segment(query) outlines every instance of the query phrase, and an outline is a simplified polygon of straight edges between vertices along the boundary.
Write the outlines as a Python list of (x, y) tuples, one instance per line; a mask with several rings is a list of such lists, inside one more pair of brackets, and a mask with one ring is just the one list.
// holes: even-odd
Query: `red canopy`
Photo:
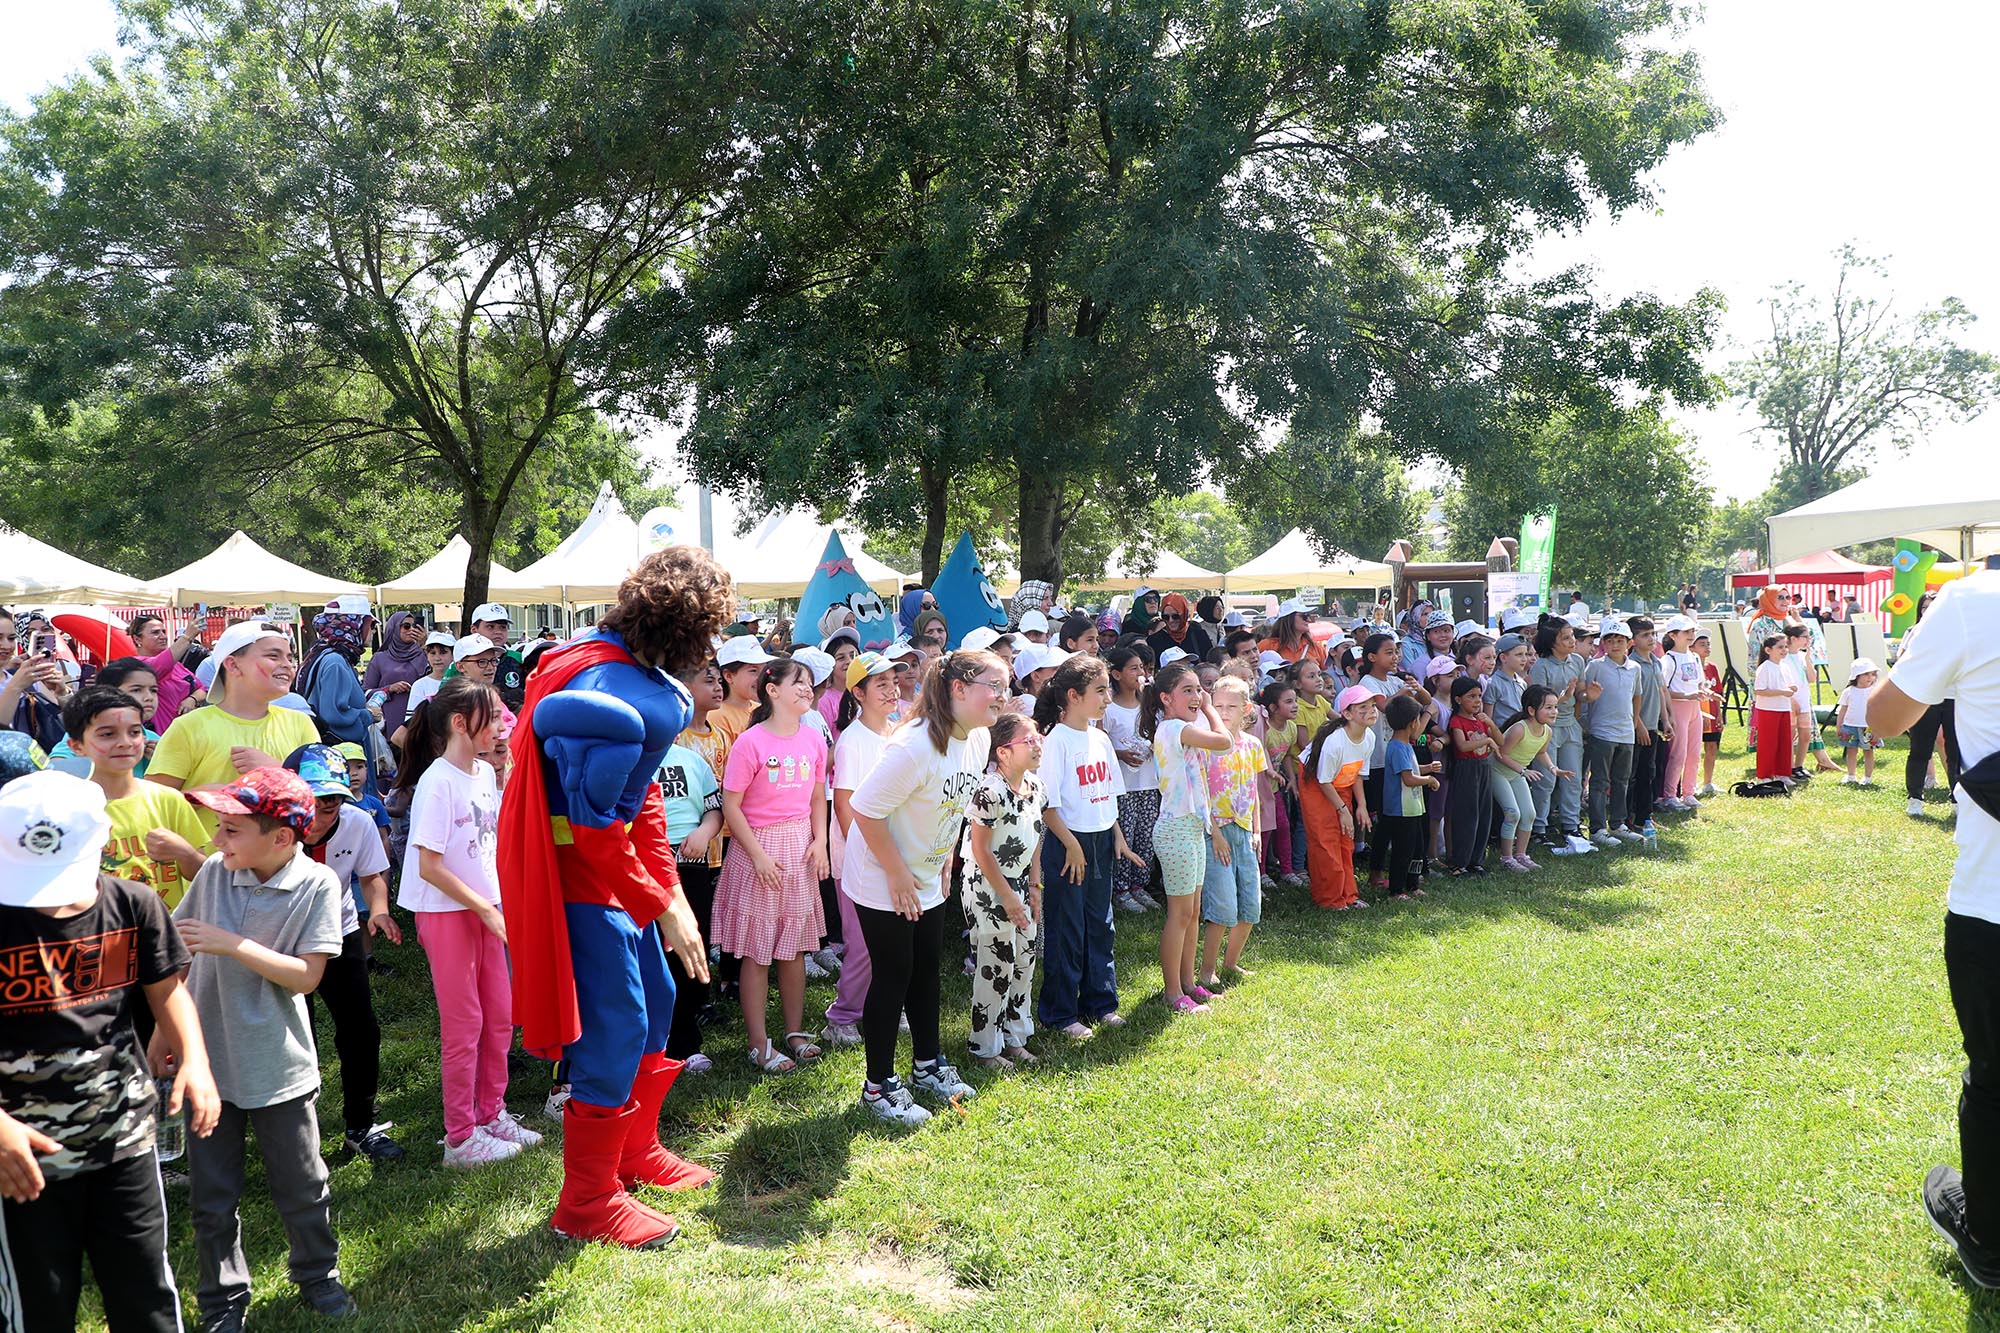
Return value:
[(1829, 549), (1782, 565), (1774, 571), (1757, 570), (1731, 576), (1732, 587), (1760, 587), (1771, 583), (1850, 587), (1865, 586), (1892, 577), (1889, 567), (1862, 564)]

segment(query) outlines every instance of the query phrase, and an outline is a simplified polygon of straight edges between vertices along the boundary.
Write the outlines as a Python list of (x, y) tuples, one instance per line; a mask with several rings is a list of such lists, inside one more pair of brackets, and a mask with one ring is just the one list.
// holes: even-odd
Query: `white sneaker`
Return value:
[(1163, 904), (1155, 898), (1146, 890), (1136, 890), (1133, 895), (1143, 911), (1158, 911), (1163, 910)]
[(1570, 834), (1567, 839), (1568, 846), (1572, 854), (1580, 855), (1591, 854), (1598, 850), (1598, 846), (1593, 840), (1585, 838), (1579, 834)]
[(447, 1167), (469, 1168), (493, 1164), (518, 1156), (524, 1151), (523, 1145), (499, 1139), (488, 1133), (484, 1127), (480, 1127), (458, 1145), (446, 1144), (443, 1159)]
[(1844, 774), (1841, 779), (1839, 785), (1844, 786), (1855, 786), (1859, 785), (1858, 780), (1855, 776)]
[(860, 1099), (862, 1108), (876, 1118), (890, 1124), (912, 1128), (922, 1125), (932, 1118), (928, 1110), (916, 1104), (911, 1094), (892, 1076), (884, 1082), (879, 1091), (872, 1091), (865, 1085)]
[(1913, 817), (1918, 817), (1924, 815), (1924, 802), (1919, 798), (1910, 798), (1906, 806), (1906, 814)]
[(805, 976), (809, 980), (826, 980), (830, 975), (820, 963), (815, 953), (808, 952), (803, 955)]
[(973, 1097), (977, 1091), (970, 1085), (965, 1083), (953, 1066), (940, 1060), (935, 1064), (913, 1067), (913, 1085), (917, 1091), (944, 1099)]
[(562, 1083), (552, 1088), (545, 1101), (543, 1111), (548, 1118), (559, 1121), (563, 1118), (565, 1106), (571, 1095), (570, 1084)]
[(830, 976), (837, 976), (843, 961), (843, 955), (830, 946), (817, 951), (813, 956), (817, 961), (822, 969)]
[(483, 1132), (500, 1141), (518, 1145), (524, 1148), (538, 1145), (544, 1140), (541, 1134), (526, 1127), (508, 1111), (502, 1109), (490, 1123), (480, 1127)]
[(1614, 849), (1623, 845), (1617, 836), (1609, 830), (1604, 830), (1592, 835), (1590, 840), (1597, 848)]
[(1127, 892), (1116, 897), (1116, 904), (1119, 909), (1128, 913), (1137, 914), (1142, 913), (1146, 910), (1133, 893)]
[(1613, 835), (1623, 843), (1639, 843), (1645, 840), (1643, 835), (1633, 830), (1627, 825), (1621, 825), (1612, 830)]
[(858, 1025), (851, 1023), (837, 1023), (829, 1022), (822, 1033), (822, 1042), (831, 1047), (854, 1047), (863, 1044), (863, 1038), (858, 1029)]
[(698, 1075), (710, 1072), (714, 1067), (712, 1059), (700, 1051), (687, 1056), (683, 1063), (683, 1073), (691, 1075)]

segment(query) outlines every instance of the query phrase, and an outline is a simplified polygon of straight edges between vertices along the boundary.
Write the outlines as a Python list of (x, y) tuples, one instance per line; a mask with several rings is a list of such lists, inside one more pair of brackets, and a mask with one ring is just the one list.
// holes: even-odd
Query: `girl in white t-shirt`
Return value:
[(1042, 859), (1045, 916), (1043, 980), (1038, 999), (1038, 1021), (1075, 1039), (1091, 1036), (1091, 1022), (1121, 1027), (1112, 951), (1114, 932), (1111, 902), (1114, 863), (1121, 858), (1137, 864), (1117, 824), (1117, 799), (1124, 787), (1123, 767), (1107, 734), (1099, 727), (1111, 700), (1108, 669), (1102, 660), (1078, 656), (1059, 667), (1038, 698), (1035, 722), (1045, 736), (1040, 774), (1047, 798)]
[(1200, 894), (1205, 877), (1212, 816), (1203, 751), (1227, 752), (1233, 745), (1194, 670), (1180, 661), (1160, 669), (1144, 697), (1139, 732), (1152, 742), (1162, 798), (1153, 843), (1160, 860), (1168, 910), (1160, 945), (1164, 1001), (1174, 1013), (1205, 1013), (1213, 996), (1196, 978)]
[(1766, 637), (1759, 647), (1759, 663), (1754, 674), (1754, 729), (1757, 740), (1757, 775), (1759, 779), (1788, 776), (1791, 770), (1796, 699), (1794, 682), (1784, 663), (1789, 650), (1785, 635), (1774, 634)]
[(1151, 650), (1142, 644), (1114, 649), (1106, 658), (1113, 694), (1102, 725), (1120, 759), (1125, 790), (1117, 799), (1119, 828), (1128, 845), (1145, 866), (1121, 860), (1114, 867), (1114, 905), (1131, 913), (1157, 909), (1160, 905), (1148, 892), (1154, 828), (1160, 812), (1159, 772), (1150, 743), (1139, 734), (1141, 702), (1153, 665)]
[(893, 735), (851, 799), (855, 837), (850, 836), (841, 891), (853, 900), (872, 971), (861, 1022), (867, 1060), (861, 1107), (879, 1119), (898, 1125), (920, 1124), (930, 1116), (894, 1076), (899, 1016), (908, 1017), (913, 1051), (912, 1088), (942, 1100), (969, 1097), (974, 1091), (942, 1057), (939, 1032), (940, 958), (949, 913), (945, 868), (959, 840), (968, 804), (987, 764), (991, 727), (1007, 694), (1007, 670), (998, 656), (983, 650), (958, 650), (941, 655), (928, 665), (918, 714)]
[(1662, 666), (1673, 731), (1660, 801), (1672, 809), (1689, 812), (1699, 809), (1695, 797), (1699, 787), (1702, 720), (1701, 705), (1706, 686), (1701, 660), (1689, 648), (1696, 630), (1691, 626), (1666, 632)]
[(1364, 683), (1345, 688), (1335, 700), (1335, 709), (1313, 739), (1303, 758), (1301, 787), (1302, 811), (1308, 834), (1308, 872), (1314, 905), (1333, 911), (1368, 906), (1358, 895), (1353, 860), (1356, 837), (1370, 831), (1372, 821), (1364, 790), (1365, 780), (1372, 769), (1375, 727), (1381, 711), (1381, 695)]
[(399, 788), (410, 789), (410, 829), (397, 902), (414, 916), (417, 934), (428, 959), (439, 1016), (446, 1165), (470, 1167), (505, 1160), (540, 1141), (540, 1135), (520, 1125), (504, 1108), (512, 1034), (510, 977), (496, 865), (496, 841), (500, 799), (491, 766), (476, 756), (491, 744), (502, 703), (493, 687), (460, 676), (445, 681), (409, 724)]
[[(871, 650), (851, 659), (835, 722), (840, 732), (833, 751), (831, 848), (835, 879), (845, 881), (849, 844), (859, 839), (853, 828), (852, 796), (878, 763), (895, 729), (893, 718), (901, 699), (894, 662)], [(831, 1046), (858, 1046), (862, 1041), (860, 1026), (872, 974), (866, 942), (859, 923), (853, 898), (837, 890), (836, 903), (843, 929), (844, 953), (834, 999), (826, 1011), (827, 1025), (821, 1039)]]

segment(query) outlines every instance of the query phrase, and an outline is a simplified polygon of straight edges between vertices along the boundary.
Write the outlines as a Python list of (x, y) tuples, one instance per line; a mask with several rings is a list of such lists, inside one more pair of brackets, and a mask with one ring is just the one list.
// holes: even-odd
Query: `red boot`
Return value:
[(582, 1104), (572, 1098), (564, 1107), (564, 1178), (558, 1204), (549, 1225), (564, 1238), (601, 1241), (638, 1249), (661, 1248), (675, 1238), (679, 1229), (675, 1220), (636, 1201), (620, 1184), (617, 1173), (619, 1159), (638, 1110), (631, 1101), (619, 1108)]
[(628, 1190), (642, 1183), (669, 1190), (695, 1189), (707, 1184), (714, 1178), (714, 1172), (687, 1161), (664, 1148), (657, 1133), (662, 1102), (683, 1068), (683, 1062), (656, 1052), (643, 1057), (631, 1092), (637, 1108), (628, 1129), (618, 1170), (620, 1180)]

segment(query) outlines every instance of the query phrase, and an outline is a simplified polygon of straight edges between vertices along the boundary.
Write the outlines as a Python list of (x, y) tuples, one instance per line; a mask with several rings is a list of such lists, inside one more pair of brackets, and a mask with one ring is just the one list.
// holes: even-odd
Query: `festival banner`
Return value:
[(946, 622), (948, 648), (956, 649), (964, 635), (981, 624), (1004, 630), (1007, 625), (1007, 614), (1003, 603), (984, 573), (975, 552), (969, 531), (961, 535), (933, 583), (931, 593)]
[(878, 650), (888, 647), (895, 635), (892, 617), (879, 594), (865, 583), (846, 552), (838, 532), (829, 532), (827, 544), (803, 595), (794, 624), (799, 642), (818, 641), (818, 624), (827, 611), (837, 604), (851, 610), (863, 649)]
[(1532, 577), (1541, 607), (1547, 608), (1550, 604), (1553, 564), (1553, 550), (1557, 516), (1556, 507), (1552, 505), (1545, 513), (1524, 517), (1520, 533), (1517, 571)]

